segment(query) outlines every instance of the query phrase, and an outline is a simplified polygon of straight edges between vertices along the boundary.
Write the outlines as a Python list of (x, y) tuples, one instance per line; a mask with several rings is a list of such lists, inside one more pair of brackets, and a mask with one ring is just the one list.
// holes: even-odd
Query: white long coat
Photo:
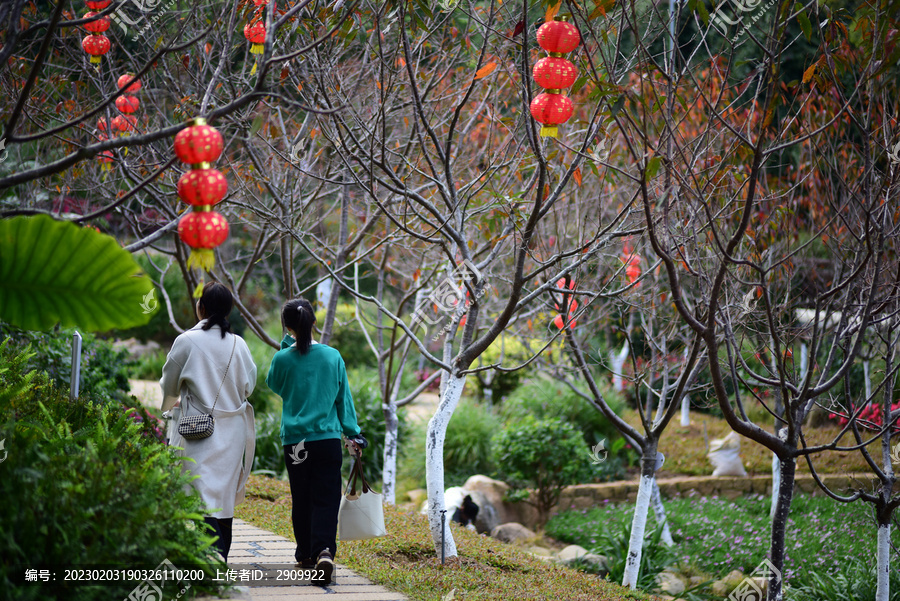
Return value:
[[(196, 415), (209, 412), (221, 386), (214, 412), (215, 428), (211, 437), (199, 440), (187, 440), (173, 432), (170, 444), (183, 449), (182, 456), (192, 458), (196, 463), (185, 461), (183, 468), (200, 477), (191, 483), (198, 489), (210, 515), (217, 518), (233, 518), (235, 506), (243, 501), (245, 484), (251, 470), (255, 449), (254, 409), (246, 400), (255, 387), (257, 370), (245, 341), (239, 336), (228, 334), (222, 339), (220, 326), (215, 325), (205, 332), (201, 329), (207, 320), (201, 320), (197, 325), (177, 337), (167, 358), (160, 382), (163, 394), (162, 410), (167, 411), (181, 398), (182, 415)], [(225, 373), (233, 347), (234, 352), (226, 377)], [(190, 403), (185, 404), (185, 394), (190, 389)]]

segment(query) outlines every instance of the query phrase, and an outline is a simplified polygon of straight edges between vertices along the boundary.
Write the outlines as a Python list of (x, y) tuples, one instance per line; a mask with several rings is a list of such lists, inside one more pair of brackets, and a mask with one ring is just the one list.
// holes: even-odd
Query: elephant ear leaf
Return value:
[(124, 329), (146, 324), (158, 308), (151, 280), (144, 274), (129, 252), (120, 247), (116, 240), (91, 228), (55, 220), (45, 215), (0, 219), (0, 320), (30, 330), (47, 330), (58, 324), (67, 327), (73, 326), (88, 331), (106, 331), (112, 329)]

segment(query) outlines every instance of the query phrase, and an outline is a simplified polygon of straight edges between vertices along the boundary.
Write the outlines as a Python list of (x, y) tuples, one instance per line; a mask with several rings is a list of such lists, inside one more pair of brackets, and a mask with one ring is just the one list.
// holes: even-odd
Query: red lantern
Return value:
[(93, 11), (98, 11), (102, 10), (106, 8), (111, 4), (111, 0), (86, 0), (86, 4), (89, 9)]
[(119, 111), (128, 114), (135, 112), (140, 107), (140, 102), (138, 98), (134, 96), (121, 96), (116, 99), (115, 104)]
[(114, 131), (125, 132), (132, 131), (135, 127), (137, 121), (136, 117), (119, 115), (113, 119), (111, 124)]
[(220, 133), (213, 127), (206, 125), (205, 119), (199, 118), (190, 122), (189, 126), (179, 132), (176, 136), (174, 143), (176, 154), (181, 161), (192, 165), (213, 162), (221, 155), (223, 148), (223, 139)]
[(178, 228), (179, 236), (184, 243), (195, 249), (211, 249), (220, 245), (227, 239), (229, 228), (227, 221), (222, 215), (214, 211), (204, 210), (194, 210), (184, 215), (179, 222)]
[(536, 36), (538, 44), (546, 51), (552, 53), (567, 53), (572, 51), (580, 44), (580, 35), (576, 27), (569, 23), (562, 21), (550, 21), (542, 25), (538, 30)]
[(548, 89), (564, 89), (570, 87), (574, 82), (577, 76), (578, 71), (574, 64), (563, 58), (551, 57), (541, 58), (535, 65), (533, 69), (533, 76), (536, 82), (542, 87)]
[(541, 129), (540, 135), (543, 136), (555, 137), (558, 132), (556, 125), (567, 121), (572, 115), (574, 111), (574, 106), (571, 100), (567, 97), (561, 94), (542, 93), (533, 100), (530, 106), (530, 112), (534, 119), (544, 125)]
[(248, 23), (244, 28), (244, 34), (247, 40), (251, 42), (250, 54), (261, 54), (263, 51), (263, 45), (266, 39), (266, 30), (262, 21), (257, 21), (254, 23)]
[(210, 206), (220, 202), (227, 192), (227, 180), (221, 172), (215, 169), (194, 169), (184, 174), (178, 181), (178, 195), (185, 202), (194, 206)]
[(84, 37), (82, 44), (84, 50), (91, 55), (90, 62), (96, 64), (101, 63), (101, 57), (109, 51), (111, 46), (109, 39), (105, 35), (99, 34), (92, 34)]
[[(106, 31), (110, 28), (111, 20), (105, 16), (95, 20), (85, 23), (84, 28), (88, 31), (94, 33), (101, 33)], [(83, 18), (88, 19), (95, 17), (99, 14), (95, 12), (87, 12)]]
[(104, 132), (107, 131), (108, 125), (108, 121), (104, 118), (102, 118), (97, 121), (97, 129)]
[[(134, 77), (133, 74), (124, 74), (118, 78), (117, 83), (118, 88), (122, 88)], [(141, 89), (142, 85), (139, 79), (137, 79), (124, 91), (129, 94), (133, 94)]]

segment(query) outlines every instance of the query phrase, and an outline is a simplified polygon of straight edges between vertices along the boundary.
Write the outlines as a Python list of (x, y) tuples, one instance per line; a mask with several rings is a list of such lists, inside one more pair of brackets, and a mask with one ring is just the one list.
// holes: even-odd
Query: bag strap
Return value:
[(362, 469), (362, 464), (361, 453), (356, 458), (354, 465), (354, 469), (355, 469), (362, 483), (362, 493), (368, 493), (371, 489), (371, 487), (365, 478)]
[(233, 358), (234, 352), (236, 345), (236, 341), (237, 335), (232, 334), (233, 338), (233, 346), (230, 358), (225, 370), (222, 381), (219, 386), (216, 395), (212, 409), (210, 410), (210, 414), (212, 414), (215, 408), (222, 387), (226, 378)]

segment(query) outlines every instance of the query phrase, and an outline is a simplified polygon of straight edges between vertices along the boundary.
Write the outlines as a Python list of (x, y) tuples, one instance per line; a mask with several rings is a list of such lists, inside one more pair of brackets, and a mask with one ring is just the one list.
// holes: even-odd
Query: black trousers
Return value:
[(341, 465), (342, 461), (342, 443), (340, 439), (329, 439), (303, 443), (303, 451), (296, 445), (284, 446), (285, 458), (292, 496), (292, 523), (297, 546), (295, 557), (298, 562), (315, 560), (323, 549), (328, 549), (335, 557), (338, 512), (342, 493)]
[(203, 519), (211, 529), (213, 534), (218, 537), (214, 544), (216, 548), (227, 562), (228, 555), (232, 541), (233, 518), (216, 518), (207, 516)]

